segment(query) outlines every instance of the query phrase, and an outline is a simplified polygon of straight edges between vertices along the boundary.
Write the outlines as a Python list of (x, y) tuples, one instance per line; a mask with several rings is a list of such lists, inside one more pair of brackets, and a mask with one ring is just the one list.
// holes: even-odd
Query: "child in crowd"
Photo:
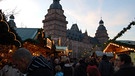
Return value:
[(55, 70), (56, 72), (55, 76), (63, 76), (64, 75), (62, 71), (61, 72), (61, 67), (62, 66), (58, 65), (56, 67), (55, 65)]

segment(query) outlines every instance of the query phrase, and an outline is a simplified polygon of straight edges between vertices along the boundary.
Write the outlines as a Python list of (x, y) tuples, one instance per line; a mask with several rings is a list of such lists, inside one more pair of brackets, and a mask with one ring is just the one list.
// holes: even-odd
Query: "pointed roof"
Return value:
[(15, 28), (16, 28), (16, 23), (14, 21), (15, 18), (13, 14), (9, 17), (11, 19), (7, 22), (10, 24), (10, 27)]
[(61, 9), (62, 11), (62, 7), (60, 3), (58, 2), (61, 0), (53, 0), (53, 2), (50, 6), (50, 9)]
[(71, 28), (71, 30), (78, 31), (79, 31), (78, 25), (77, 24), (73, 24)]
[(106, 30), (106, 26), (105, 28), (104, 23), (102, 19), (99, 21), (99, 25), (98, 30)]
[(27, 39), (34, 39), (38, 33), (38, 29), (40, 28), (16, 28), (16, 31), (23, 41)]
[(10, 19), (15, 19), (14, 15), (12, 14), (10, 17)]
[(87, 31), (86, 29), (84, 34), (87, 35), (88, 35), (87, 32)]
[(87, 33), (87, 30), (85, 30), (85, 33)]
[(104, 24), (104, 21), (101, 19), (99, 22), (99, 24)]
[(102, 21), (102, 16), (101, 19), (99, 22), (99, 24), (103, 25), (104, 23), (103, 19)]

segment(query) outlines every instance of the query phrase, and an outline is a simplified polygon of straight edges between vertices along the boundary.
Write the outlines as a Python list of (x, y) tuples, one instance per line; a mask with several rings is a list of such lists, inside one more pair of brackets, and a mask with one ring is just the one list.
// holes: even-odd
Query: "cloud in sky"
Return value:
[[(111, 38), (112, 38), (125, 27), (132, 21), (134, 20), (135, 14), (134, 16), (135, 10), (135, 8), (133, 8), (134, 6), (135, 0), (124, 0), (120, 1), (114, 0), (60, 0), (60, 2), (63, 8), (65, 16), (67, 17), (68, 25), (66, 26), (70, 29), (73, 23), (77, 23), (79, 28), (80, 29), (84, 32), (86, 29), (87, 31), (89, 36), (90, 36), (94, 37), (98, 26), (99, 26), (99, 22), (101, 18), (102, 17), (108, 33)], [(15, 20), (17, 24), (18, 27), (32, 27), (39, 28), (43, 27), (42, 21), (47, 13), (47, 9), (48, 10), (50, 5), (52, 4), (53, 0), (5, 0), (0, 2), (0, 9), (6, 10), (7, 9), (14, 9), (16, 6), (18, 11), (20, 11), (19, 14), (15, 15)], [(135, 28), (131, 28), (131, 30), (130, 30), (124, 35), (119, 39), (135, 40), (135, 36), (129, 36), (132, 35), (135, 29)], [(8, 5), (5, 5), (6, 4)]]
[[(100, 5), (96, 7), (98, 8), (93, 9), (93, 11), (91, 7), (88, 8), (91, 9), (91, 10), (86, 9), (82, 9), (87, 7), (87, 5), (82, 5), (80, 8), (79, 6), (77, 3), (73, 4), (77, 7), (76, 8), (79, 7), (79, 9), (73, 10), (75, 9), (65, 9), (65, 11), (68, 15), (69, 14), (70, 17), (76, 21), (73, 22), (75, 22), (79, 25), (79, 29), (80, 27), (84, 32), (87, 28), (88, 33), (90, 36), (94, 36), (98, 26), (100, 25), (98, 23), (100, 19), (101, 18), (101, 16), (104, 21), (106, 27), (108, 31), (109, 35), (112, 38), (125, 27), (127, 26), (129, 22), (134, 18), (128, 15), (132, 14), (130, 13), (131, 12), (123, 9), (123, 8), (120, 10), (106, 10), (102, 11), (102, 5), (104, 1), (105, 0), (99, 0), (98, 3), (95, 3)], [(80, 3), (82, 3), (81, 1)], [(85, 2), (84, 4), (86, 4)], [(91, 5), (90, 3), (89, 5)], [(74, 8), (76, 7), (72, 7)], [(101, 14), (102, 12), (102, 16)]]
[[(103, 0), (100, 0), (99, 2), (99, 6), (93, 10), (91, 9), (92, 10), (85, 9), (87, 10), (82, 9), (87, 6), (87, 4), (85, 7), (85, 4), (82, 8), (82, 5), (79, 9), (73, 10), (69, 10), (70, 12), (72, 11), (73, 13), (72, 14), (75, 19), (76, 17), (76, 20), (80, 23), (78, 24), (80, 28), (84, 30), (87, 29), (89, 34), (93, 36), (94, 36), (95, 33), (98, 26), (98, 23), (100, 19), (100, 17), (102, 17), (105, 23), (105, 25), (108, 31), (110, 37), (112, 38), (117, 35), (117, 33), (121, 31), (125, 26), (126, 28), (129, 23), (130, 22), (132, 21), (134, 17), (132, 16), (134, 16), (133, 13), (130, 12), (134, 9), (131, 10), (131, 8), (128, 9), (128, 11), (124, 9), (124, 7), (128, 8), (130, 6), (125, 7), (127, 6), (123, 6), (123, 8), (122, 9), (118, 8), (118, 10), (116, 9), (112, 10), (111, 6), (109, 11), (108, 9), (106, 10), (104, 10), (102, 11), (103, 7), (102, 9)], [(80, 11), (82, 10), (83, 12), (84, 13), (86, 14), (82, 14)], [(130, 38), (124, 38), (126, 37), (122, 38), (123, 39), (125, 39), (123, 38), (128, 39)], [(132, 33), (132, 30), (129, 30), (129, 32), (131, 31)], [(134, 36), (132, 39), (134, 40)], [(89, 5), (91, 5), (90, 3)], [(125, 34), (127, 34), (126, 32)], [(102, 13), (102, 16), (101, 14)]]

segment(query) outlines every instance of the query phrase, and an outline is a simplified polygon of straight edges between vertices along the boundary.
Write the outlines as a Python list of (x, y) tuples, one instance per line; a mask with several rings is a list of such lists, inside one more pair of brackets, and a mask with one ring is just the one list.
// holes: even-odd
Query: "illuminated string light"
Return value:
[(2, 13), (0, 12), (1, 19), (0, 22), (4, 22), (6, 25), (8, 29), (6, 30), (14, 36), (14, 41), (17, 41), (19, 43), (19, 47), (21, 47), (21, 42), (20, 41), (16, 39), (16, 35), (12, 32), (10, 31), (9, 24), (5, 21)]
[(104, 53), (108, 51), (106, 50), (110, 47), (108, 46), (113, 46), (121, 48), (127, 50), (131, 50), (135, 51), (135, 49), (133, 48), (131, 48), (123, 46), (113, 43), (109, 43), (105, 49), (103, 51)]

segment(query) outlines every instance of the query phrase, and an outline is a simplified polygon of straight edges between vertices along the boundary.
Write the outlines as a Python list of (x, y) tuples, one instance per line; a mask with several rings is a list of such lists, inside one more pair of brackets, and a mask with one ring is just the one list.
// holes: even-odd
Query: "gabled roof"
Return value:
[(76, 31), (79, 32), (79, 29), (77, 24), (73, 24), (71, 28), (72, 31)]
[(104, 52), (115, 52), (116, 53), (123, 52), (132, 51), (130, 52), (135, 51), (135, 41), (131, 41), (127, 40), (129, 41), (125, 40), (120, 40), (118, 41), (110, 42), (104, 50)]
[(38, 32), (38, 29), (40, 28), (17, 28), (15, 29), (16, 31), (23, 41), (27, 39), (34, 39)]

